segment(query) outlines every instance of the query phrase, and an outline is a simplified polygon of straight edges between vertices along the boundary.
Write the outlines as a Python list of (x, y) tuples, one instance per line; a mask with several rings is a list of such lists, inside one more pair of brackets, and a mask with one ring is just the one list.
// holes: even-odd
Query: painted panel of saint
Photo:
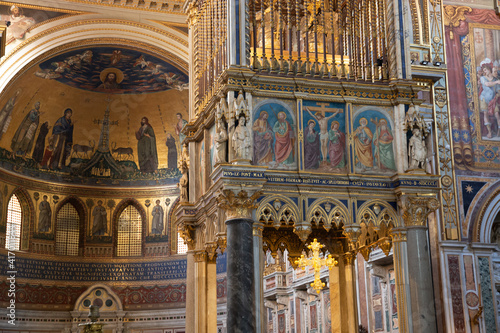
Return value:
[(475, 83), (476, 87), (475, 92), (475, 112), (480, 115), (480, 127), (481, 139), (491, 141), (500, 141), (500, 30), (490, 29), (486, 29), (477, 27), (473, 29), (473, 43), (474, 47), (473, 60), (475, 67)]
[(355, 117), (353, 125), (354, 129), (353, 137), (355, 156), (355, 168), (356, 172), (369, 173), (391, 173), (396, 171), (395, 157), (393, 143), (394, 138), (390, 123), (385, 115), (378, 111), (369, 110), (358, 113)]
[(345, 170), (347, 166), (345, 124), (345, 105), (341, 103), (334, 103), (310, 101), (303, 101), (303, 112), (304, 154), (303, 167), (305, 170), (322, 172), (340, 172)]
[(252, 158), (253, 165), (268, 166), (275, 169), (295, 169), (297, 165), (296, 150), (296, 126), (294, 117), (289, 109), (282, 104), (275, 102), (270, 102), (258, 106), (254, 112), (253, 117), (252, 131), (254, 146)]

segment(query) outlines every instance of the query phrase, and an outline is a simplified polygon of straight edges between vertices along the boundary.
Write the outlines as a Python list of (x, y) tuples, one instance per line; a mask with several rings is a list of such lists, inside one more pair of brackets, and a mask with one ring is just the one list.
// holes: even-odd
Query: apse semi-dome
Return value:
[(48, 54), (40, 57), (11, 82), (0, 98), (0, 168), (21, 175), (53, 182), (89, 185), (146, 186), (176, 184), (181, 174), (177, 167), (177, 160), (181, 152), (182, 130), (188, 115), (188, 77), (186, 71), (178, 62), (167, 56), (131, 47), (106, 45), (84, 47)]

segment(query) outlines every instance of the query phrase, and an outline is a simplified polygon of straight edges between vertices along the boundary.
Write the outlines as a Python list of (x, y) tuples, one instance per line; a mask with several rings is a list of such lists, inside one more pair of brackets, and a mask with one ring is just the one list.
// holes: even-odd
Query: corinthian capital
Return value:
[(178, 226), (178, 231), (180, 236), (188, 247), (188, 250), (193, 250), (195, 245), (194, 236), (194, 231), (192, 226), (184, 224), (182, 224)]
[(428, 215), (439, 207), (439, 202), (436, 198), (432, 197), (423, 197), (417, 196), (401, 195), (398, 199), (398, 203), (401, 209), (402, 213), (403, 220), (406, 227), (413, 226), (426, 226), (426, 223)]
[(244, 218), (252, 218), (252, 212), (256, 207), (255, 200), (261, 196), (261, 191), (257, 191), (250, 195), (244, 190), (239, 191), (236, 195), (232, 190), (227, 189), (221, 191), (218, 196), (217, 199), (219, 207), (225, 210), (227, 219)]

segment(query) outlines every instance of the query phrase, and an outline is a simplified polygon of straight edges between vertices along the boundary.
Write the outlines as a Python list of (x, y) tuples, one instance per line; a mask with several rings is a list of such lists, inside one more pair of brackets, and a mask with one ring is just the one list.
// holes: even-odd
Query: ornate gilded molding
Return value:
[(402, 217), (406, 227), (417, 226), (426, 226), (427, 218), (430, 213), (436, 210), (440, 207), (439, 201), (433, 197), (424, 197), (401, 195), (398, 199), (398, 203), (402, 211)]
[[(91, 20), (84, 20), (58, 25), (57, 26), (43, 31), (27, 39), (10, 51), (0, 62), (0, 67), (8, 59), (22, 48), (42, 38), (59, 31), (76, 27), (87, 26), (94, 24), (116, 24), (130, 26), (136, 29), (134, 30), (101, 28), (91, 29), (78, 29), (67, 34), (61, 35), (44, 42), (44, 46), (50, 41), (74, 34), (86, 31), (100, 31), (104, 30), (111, 31), (120, 31), (143, 35), (144, 36), (161, 41), (161, 42), (172, 46), (178, 48), (175, 44), (169, 42), (166, 40), (172, 40), (177, 42), (184, 46), (188, 46), (188, 41), (170, 33), (152, 26), (131, 21), (123, 20), (97, 19)], [(177, 57), (172, 55), (164, 50), (159, 53), (164, 57), (167, 55), (167, 59), (174, 61), (179, 65), (187, 72), (187, 65), (184, 61)], [(167, 37), (167, 39), (163, 40), (151, 35), (140, 32), (136, 28), (142, 28)], [(147, 51), (150, 48), (157, 48), (149, 44), (133, 41), (135, 43), (147, 45)], [(78, 43), (85, 44), (86, 40), (77, 42)], [(186, 52), (186, 51), (179, 49), (179, 52)], [(100, 40), (98, 37), (92, 40)], [(110, 38), (102, 38), (106, 40)], [(114, 39), (117, 41), (121, 39)]]
[(219, 207), (225, 210), (227, 220), (228, 219), (245, 218), (250, 219), (252, 216), (252, 212), (257, 206), (255, 200), (261, 196), (261, 191), (255, 191), (250, 197), (247, 191), (243, 190), (239, 191), (237, 195), (231, 190), (226, 189), (219, 192), (217, 200)]
[(183, 8), (183, 1), (177, 0), (158, 0), (154, 1), (146, 0), (145, 1), (139, 0), (125, 0), (113, 1), (106, 3), (101, 0), (66, 0), (64, 1), (86, 4), (94, 6), (104, 6), (118, 8), (125, 8), (135, 10), (147, 11), (165, 13), (179, 15), (185, 15)]

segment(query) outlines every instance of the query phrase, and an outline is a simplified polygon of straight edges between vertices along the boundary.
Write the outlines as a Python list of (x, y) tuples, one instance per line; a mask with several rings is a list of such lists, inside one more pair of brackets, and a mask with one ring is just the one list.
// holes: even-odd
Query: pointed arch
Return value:
[(85, 237), (87, 230), (88, 212), (86, 206), (83, 201), (79, 198), (75, 196), (68, 196), (57, 204), (55, 211), (56, 211), (56, 218), (54, 231), (56, 240), (56, 254), (57, 252), (57, 239), (59, 231), (58, 224), (58, 220), (59, 214), (62, 208), (69, 204), (74, 208), (77, 213), (78, 217), (77, 231), (78, 231), (77, 245), (77, 249), (78, 255), (83, 255), (84, 251), (85, 243)]
[(6, 247), (9, 251), (20, 250), (22, 223), (22, 209), (21, 204), (16, 194), (12, 194), (10, 198), (8, 203), (7, 214), (6, 239)]
[(306, 215), (306, 221), (311, 223), (313, 223), (317, 226), (319, 226), (321, 222), (323, 226), (328, 232), (332, 226), (339, 228), (344, 225), (350, 223), (351, 219), (348, 211), (344, 204), (340, 201), (334, 198), (322, 198), (314, 201), (308, 208)]
[(134, 199), (130, 198), (121, 201), (117, 206), (114, 212), (112, 221), (113, 235), (113, 244), (115, 256), (142, 256), (145, 252), (144, 250), (147, 227), (146, 222), (146, 212), (140, 203)]
[[(29, 250), (30, 246), (30, 240), (34, 227), (34, 208), (33, 203), (28, 194), (23, 188), (16, 188), (11, 194), (7, 205), (10, 206), (10, 202), (14, 196), (17, 201), (16, 206), (20, 213), (16, 215), (16, 219), (20, 217), (20, 220), (16, 220), (16, 226), (9, 225), (9, 220), (13, 221), (9, 216), (9, 207), (7, 210), (7, 229), (6, 236), (7, 238), (11, 235), (15, 235), (15, 250)], [(6, 248), (10, 247), (11, 242), (7, 239), (6, 240)], [(10, 226), (11, 231), (8, 230)]]
[(300, 217), (299, 210), (296, 203), (294, 201), (287, 197), (279, 195), (274, 195), (266, 197), (260, 201), (258, 211), (257, 209), (256, 216), (257, 220), (264, 221), (265, 224), (272, 224), (275, 228), (279, 228), (282, 224), (289, 225), (294, 225), (300, 222)]

